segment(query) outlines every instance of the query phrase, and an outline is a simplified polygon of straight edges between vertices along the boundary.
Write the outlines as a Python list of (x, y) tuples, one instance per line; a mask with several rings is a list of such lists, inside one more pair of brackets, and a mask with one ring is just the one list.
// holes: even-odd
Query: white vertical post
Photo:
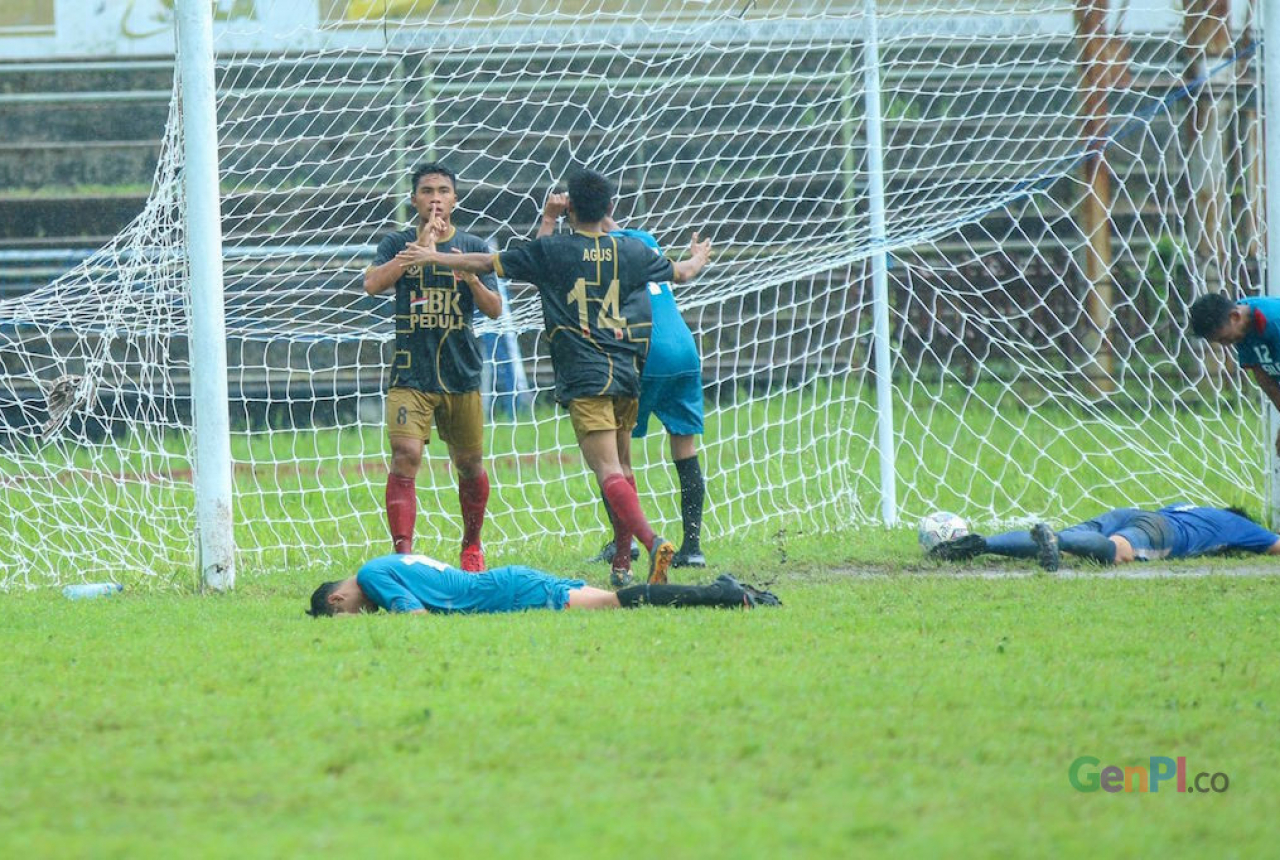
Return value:
[(177, 0), (176, 9), (179, 72), (181, 76), (186, 240), (189, 273), (190, 349), (196, 452), (195, 483), (199, 562), (203, 587), (218, 591), (230, 590), (234, 584), (234, 543), (232, 527), (232, 484), (223, 285), (212, 16), (210, 0)]
[[(1280, 296), (1280, 0), (1262, 0), (1262, 73), (1258, 79), (1263, 91), (1263, 144), (1264, 148), (1265, 244), (1264, 290), (1267, 296)], [(1280, 429), (1280, 413), (1263, 397), (1268, 417), (1266, 424), (1269, 431), (1264, 441), (1266, 460), (1268, 464), (1269, 516), (1273, 527), (1280, 524), (1280, 459), (1275, 451), (1274, 442)]]
[(873, 296), (874, 361), (876, 377), (878, 447), (879, 451), (882, 519), (886, 527), (897, 524), (896, 481), (894, 439), (887, 274), (887, 254), (883, 249), (886, 236), (878, 40), (878, 29), (875, 0), (864, 0), (864, 16), (866, 20), (866, 37), (864, 43), (864, 73), (867, 158), (869, 187), (870, 240), (873, 248), (880, 246), (871, 256)]

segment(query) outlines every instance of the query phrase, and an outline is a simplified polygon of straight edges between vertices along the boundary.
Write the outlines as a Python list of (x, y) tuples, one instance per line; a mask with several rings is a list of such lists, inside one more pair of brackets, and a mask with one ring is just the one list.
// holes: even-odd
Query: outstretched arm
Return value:
[(706, 265), (709, 260), (711, 249), (711, 239), (699, 240), (699, 234), (695, 232), (690, 245), (690, 257), (679, 262), (673, 264), (673, 280), (677, 283), (686, 283), (696, 277)]

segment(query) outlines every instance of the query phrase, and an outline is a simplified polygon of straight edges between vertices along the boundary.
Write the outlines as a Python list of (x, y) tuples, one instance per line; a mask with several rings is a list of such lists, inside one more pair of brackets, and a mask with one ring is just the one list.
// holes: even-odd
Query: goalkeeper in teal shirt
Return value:
[(483, 614), (535, 610), (635, 608), (642, 605), (744, 608), (781, 605), (776, 595), (722, 575), (708, 585), (644, 584), (629, 586), (616, 592), (590, 587), (582, 580), (562, 578), (524, 566), (506, 566), (473, 575), (424, 555), (391, 554), (367, 561), (353, 578), (323, 583), (311, 596), (309, 614), (316, 617), (386, 610), (393, 613)]
[[(1241, 368), (1249, 369), (1257, 384), (1276, 408), (1280, 410), (1280, 298), (1258, 297), (1234, 300), (1221, 292), (1201, 296), (1189, 308), (1189, 327), (1193, 335), (1223, 346), (1235, 348), (1237, 361)], [(1280, 433), (1275, 440), (1276, 450), (1280, 455)]]

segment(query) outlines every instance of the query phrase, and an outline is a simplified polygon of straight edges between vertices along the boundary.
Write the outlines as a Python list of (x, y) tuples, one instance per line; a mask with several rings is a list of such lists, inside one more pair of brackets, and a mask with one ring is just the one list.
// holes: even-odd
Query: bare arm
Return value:
[[(372, 266), (366, 270), (364, 278), (364, 290), (369, 295), (378, 295), (391, 288), (414, 262), (406, 248), (391, 260), (378, 266)], [(431, 223), (420, 227), (417, 244), (433, 246), (437, 236), (442, 235), (446, 228), (442, 220), (436, 219)]]
[(1270, 375), (1266, 373), (1259, 367), (1254, 367), (1250, 368), (1255, 381), (1275, 407), (1280, 410), (1280, 385)]
[[(1280, 385), (1268, 374), (1259, 367), (1252, 367), (1251, 372), (1257, 384), (1276, 408), (1280, 410)], [(1280, 433), (1278, 433), (1275, 442), (1276, 451), (1280, 455)]]
[(549, 236), (555, 232), (558, 220), (568, 209), (568, 195), (564, 193), (556, 193), (552, 192), (547, 198), (536, 235), (537, 238)]
[(1280, 555), (1280, 539), (1275, 543), (1274, 543), (1267, 549), (1266, 554), (1271, 555)]
[(382, 293), (393, 286), (403, 275), (407, 265), (398, 259), (393, 259), (379, 266), (372, 266), (365, 271), (363, 286), (365, 292), (369, 295), (377, 295)]
[(677, 283), (687, 283), (697, 276), (706, 265), (709, 259), (711, 251), (711, 239), (699, 240), (699, 234), (695, 232), (690, 247), (690, 257), (679, 262), (673, 264), (673, 280)]
[[(457, 276), (469, 287), (477, 308), (490, 319), (496, 319), (501, 315), (502, 307), (501, 296), (495, 291), (489, 289), (477, 275), (463, 272)], [(455, 251), (449, 258), (459, 256), (461, 252)]]

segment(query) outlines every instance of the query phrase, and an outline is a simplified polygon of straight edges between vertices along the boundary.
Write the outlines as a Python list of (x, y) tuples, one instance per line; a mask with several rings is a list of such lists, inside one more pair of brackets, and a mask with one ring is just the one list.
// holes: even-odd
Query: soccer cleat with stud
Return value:
[(1044, 523), (1037, 523), (1030, 531), (1030, 536), (1038, 549), (1038, 560), (1041, 568), (1049, 572), (1054, 572), (1059, 569), (1061, 555), (1057, 536), (1053, 529)]
[(463, 548), (460, 555), (460, 569), (466, 572), (479, 573), (485, 571), (485, 556), (481, 545), (477, 544), (473, 544)]
[(705, 568), (707, 563), (705, 557), (700, 549), (688, 550), (682, 547), (673, 557), (671, 567), (674, 568)]
[(611, 588), (615, 591), (631, 585), (634, 580), (633, 572), (627, 568), (611, 568), (609, 580)]
[(716, 578), (716, 584), (722, 584), (729, 588), (739, 590), (743, 595), (743, 607), (749, 609), (761, 606), (782, 606), (781, 600), (770, 591), (743, 583), (730, 574), (722, 574)]
[(986, 551), (986, 541), (981, 535), (969, 534), (947, 541), (941, 542), (930, 549), (928, 553), (929, 557), (941, 561), (967, 561)]
[(655, 536), (650, 555), (649, 575), (647, 580), (648, 584), (664, 584), (668, 582), (668, 574), (675, 551), (674, 544), (661, 537)]
[[(600, 552), (589, 560), (589, 562), (598, 562), (612, 564), (615, 556), (615, 541), (611, 540), (603, 546)], [(633, 562), (639, 559), (640, 553), (640, 548), (638, 542), (633, 539), (631, 549), (631, 559)]]

